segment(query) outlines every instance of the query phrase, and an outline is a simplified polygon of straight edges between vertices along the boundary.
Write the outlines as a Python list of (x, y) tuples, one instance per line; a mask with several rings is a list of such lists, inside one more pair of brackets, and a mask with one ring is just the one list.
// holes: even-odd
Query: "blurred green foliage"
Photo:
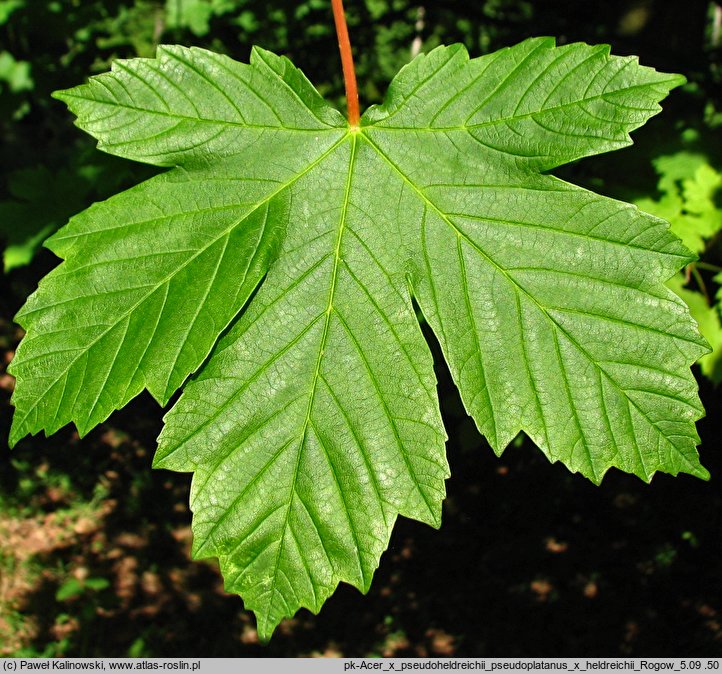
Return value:
[[(709, 164), (710, 159), (704, 153), (682, 150), (675, 153), (656, 157), (652, 162), (660, 177), (657, 186), (660, 196), (656, 198), (648, 197), (636, 198), (635, 203), (639, 208), (669, 221), (673, 230), (694, 253), (705, 258), (719, 256), (719, 236), (722, 229), (722, 210), (720, 202), (722, 195), (722, 175)], [(702, 372), (716, 384), (722, 381), (722, 326), (720, 320), (720, 305), (710, 293), (699, 269), (717, 271), (716, 266), (703, 261), (688, 268), (670, 280), (669, 285), (688, 305), (701, 331), (714, 351), (698, 361)], [(718, 275), (715, 284), (721, 280)]]

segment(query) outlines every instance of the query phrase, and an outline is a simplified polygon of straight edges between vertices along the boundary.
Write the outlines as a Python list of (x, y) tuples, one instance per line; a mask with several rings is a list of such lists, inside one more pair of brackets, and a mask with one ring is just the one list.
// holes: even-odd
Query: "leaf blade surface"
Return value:
[[(535, 39), (472, 61), (461, 46), (441, 48), (413, 61), (394, 79), (385, 102), (366, 111), (360, 129), (348, 129), (290, 62), (258, 49), (247, 66), (197, 50), (164, 47), (156, 60), (135, 60), (62, 95), (106, 151), (175, 169), (73, 219), (49, 244), (65, 260), (19, 315), (29, 332), (13, 366), (18, 382), (13, 440), (42, 428), (53, 431), (71, 419), (85, 432), (145, 386), (163, 403), (191, 372), (197, 372), (165, 419), (154, 466), (194, 473), (191, 498), (195, 557), (218, 556), (228, 590), (239, 593), (257, 615), (260, 636), (268, 639), (278, 622), (304, 606), (316, 612), (342, 580), (366, 592), (399, 513), (438, 527), (448, 471), (431, 354), (418, 326), (414, 300), (435, 333), (467, 409), (497, 454), (523, 429), (548, 457), (598, 482), (613, 465), (648, 481), (658, 471), (708, 477), (697, 456), (695, 422), (703, 413), (689, 366), (707, 350), (684, 305), (663, 283), (693, 257), (662, 221), (626, 204), (594, 194), (544, 173), (565, 162), (628, 145), (630, 132), (659, 110), (658, 101), (683, 80), (579, 43), (558, 48), (548, 39)], [(89, 316), (110, 316), (115, 340), (99, 351), (89, 379), (75, 375), (70, 391), (62, 380), (67, 348), (94, 354)], [(181, 279), (172, 297), (178, 309), (166, 324), (162, 311), (137, 312), (170, 277)], [(131, 315), (152, 337), (125, 339), (123, 320)], [(145, 246), (163, 259), (157, 264), (130, 257)], [(154, 212), (168, 228), (153, 229)], [(192, 87), (207, 97), (188, 98)], [(116, 292), (120, 300), (97, 299)]]
[[(219, 557), (229, 591), (237, 591), (258, 615), (260, 636), (267, 638), (277, 622), (304, 605), (316, 611), (341, 580), (367, 590), (398, 513), (438, 526), (447, 468), (444, 450), (445, 437), (434, 393), (435, 381), (431, 362), (416, 321), (402, 269), (395, 269), (380, 227), (375, 226), (383, 211), (375, 214), (363, 203), (357, 208), (352, 197), (354, 181), (368, 180), (373, 157), (360, 158), (355, 147), (362, 144), (353, 135), (319, 170), (327, 176), (322, 198), (306, 197), (316, 217), (303, 224), (304, 239), (288, 234), (282, 255), (246, 314), (222, 340), (215, 355), (166, 418), (155, 465), (186, 471), (191, 463), (195, 471), (192, 500), (197, 555)], [(281, 322), (278, 341), (259, 336)], [(235, 488), (221, 491), (214, 479), (222, 474)], [(329, 210), (326, 199), (338, 205)]]

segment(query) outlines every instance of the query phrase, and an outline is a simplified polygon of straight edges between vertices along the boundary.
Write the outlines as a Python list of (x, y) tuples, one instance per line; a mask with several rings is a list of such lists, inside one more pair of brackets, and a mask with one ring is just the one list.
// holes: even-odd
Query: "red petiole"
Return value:
[(332, 5), (342, 64), (346, 93), (349, 125), (353, 127), (358, 127), (360, 116), (357, 84), (352, 52), (342, 0), (332, 0)]

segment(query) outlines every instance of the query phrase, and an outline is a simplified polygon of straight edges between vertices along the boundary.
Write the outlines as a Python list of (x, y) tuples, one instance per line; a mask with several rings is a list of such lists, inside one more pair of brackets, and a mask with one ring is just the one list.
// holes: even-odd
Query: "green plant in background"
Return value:
[(109, 158), (89, 157), (86, 153), (82, 155), (70, 155), (69, 165), (59, 170), (53, 171), (42, 165), (10, 172), (6, 177), (8, 198), (0, 201), (0, 238), (5, 240), (3, 255), (3, 268), (6, 272), (29, 263), (42, 245), (46, 238), (64, 224), (72, 214), (80, 209), (91, 199), (103, 198), (115, 192), (133, 178), (142, 178), (151, 174), (146, 171), (139, 172), (128, 164)]
[(68, 217), (84, 203), (83, 197), (91, 190), (89, 185), (80, 185), (74, 174), (69, 173), (53, 173), (43, 166), (18, 170), (8, 176), (8, 191), (11, 198), (0, 202), (0, 235), (5, 239), (6, 245), (3, 254), (3, 267), (6, 272), (29, 263), (45, 239), (67, 221)]
[[(6, 117), (16, 120), (22, 117), (28, 110), (27, 104), (23, 99), (23, 92), (33, 91), (34, 83), (31, 72), (31, 65), (28, 61), (18, 60), (9, 52), (5, 50), (0, 50), (0, 120)], [(7, 24), (14, 12), (24, 6), (24, 0), (5, 0), (0, 3), (0, 28)]]
[(6, 87), (12, 94), (33, 89), (33, 81), (30, 72), (30, 63), (23, 61), (17, 62), (10, 53), (4, 51), (0, 53), (0, 93), (1, 95)]
[[(704, 336), (712, 348), (712, 352), (702, 357), (699, 363), (702, 372), (715, 383), (722, 381), (722, 326), (720, 322), (720, 300), (722, 296), (719, 292), (716, 300), (709, 292), (698, 267), (720, 271), (716, 266), (707, 264), (704, 260), (719, 244), (719, 235), (722, 230), (722, 212), (719, 201), (722, 191), (722, 175), (709, 164), (706, 155), (685, 151), (681, 151), (673, 154), (660, 156), (652, 162), (660, 176), (658, 187), (661, 196), (657, 200), (647, 197), (634, 200), (637, 206), (670, 222), (672, 230), (690, 250), (703, 258), (699, 263), (693, 262), (681, 273), (672, 278), (668, 284), (688, 305)], [(722, 276), (718, 275), (714, 280), (719, 286)]]
[(55, 597), (58, 602), (64, 602), (76, 599), (85, 595), (101, 591), (108, 588), (110, 584), (106, 578), (96, 577), (78, 578), (74, 577), (70, 577), (60, 585), (56, 593)]
[[(256, 47), (249, 66), (205, 50), (163, 46), (154, 58), (115, 62), (111, 72), (59, 94), (104, 151), (171, 170), (76, 216), (47, 243), (65, 262), (45, 278), (17, 318), (28, 331), (10, 368), (17, 380), (11, 441), (74, 422), (83, 435), (146, 387), (163, 405), (194, 371), (196, 375), (167, 417), (154, 465), (193, 473), (194, 555), (218, 557), (229, 591), (238, 592), (257, 614), (259, 635), (266, 640), (280, 620), (303, 605), (317, 612), (341, 580), (367, 591), (398, 514), (438, 526), (448, 470), (431, 356), (418, 327), (414, 299), (436, 335), (467, 409), (498, 455), (523, 429), (547, 456), (598, 483), (613, 465), (648, 481), (658, 471), (708, 477), (697, 456), (695, 421), (703, 413), (689, 365), (706, 352), (685, 305), (662, 283), (693, 258), (663, 222), (629, 205), (594, 194), (547, 174), (563, 163), (630, 145), (629, 134), (659, 110), (658, 102), (683, 81), (595, 47), (537, 38), (472, 61), (463, 46), (441, 47), (415, 59), (395, 77), (383, 102), (358, 117), (350, 54), (341, 32), (349, 111), (348, 124), (289, 61)], [(214, 15), (186, 14), (178, 17), (202, 32)]]
[(167, 28), (172, 30), (187, 29), (197, 37), (207, 36), (210, 30), (211, 18), (223, 16), (237, 9), (238, 3), (234, 0), (167, 0), (165, 7), (165, 19)]
[[(80, 64), (82, 70), (107, 67), (116, 54), (112, 50), (131, 47), (133, 54), (152, 54), (155, 48), (153, 19), (159, 9), (152, 3), (138, 2), (129, 7), (116, 3), (91, 3), (67, 2), (27, 3), (21, 0), (0, 3), (0, 44), (11, 49), (0, 53), (0, 159), (5, 169), (0, 185), (0, 241), (3, 245), (3, 270), (7, 272), (30, 262), (46, 238), (66, 222), (69, 216), (95, 199), (101, 199), (147, 175), (122, 162), (99, 157), (86, 142), (71, 142), (63, 135), (64, 123), (58, 124), (49, 105), (49, 92)], [(97, 49), (105, 50), (107, 60), (94, 55)], [(47, 141), (41, 151), (37, 146), (41, 137)], [(42, 165), (34, 164), (39, 156), (43, 156)]]

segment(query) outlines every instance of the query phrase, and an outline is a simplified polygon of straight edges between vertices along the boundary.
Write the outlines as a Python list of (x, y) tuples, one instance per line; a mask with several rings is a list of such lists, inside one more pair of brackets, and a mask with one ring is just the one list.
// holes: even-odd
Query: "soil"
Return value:
[[(190, 475), (151, 470), (151, 459), (163, 412), (144, 394), (81, 440), (69, 427), (50, 438), (24, 439), (13, 452), (0, 451), (0, 654), (204, 656), (722, 656), (722, 539), (720, 531), (722, 461), (716, 421), (722, 408), (722, 396), (700, 377), (708, 417), (700, 423), (702, 461), (713, 475), (711, 481), (657, 475), (650, 484), (612, 470), (599, 487), (549, 461), (525, 439), (496, 458), (466, 415), (442, 365), (438, 371), (452, 473), (440, 531), (400, 518), (368, 595), (343, 584), (316, 617), (305, 610), (281, 625), (269, 646), (259, 645), (252, 615), (244, 610), (241, 598), (225, 594), (214, 560), (190, 560), (190, 515), (187, 505)], [(10, 318), (52, 260), (42, 256), (31, 268), (11, 274), (0, 293), (0, 437), (8, 437), (13, 379), (3, 373), (21, 333)]]

